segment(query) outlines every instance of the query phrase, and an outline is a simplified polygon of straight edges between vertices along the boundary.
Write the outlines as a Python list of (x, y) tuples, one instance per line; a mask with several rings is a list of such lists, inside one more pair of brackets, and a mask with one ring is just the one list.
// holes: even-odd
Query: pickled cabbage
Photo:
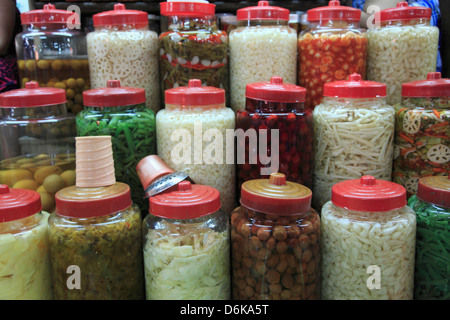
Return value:
[(146, 243), (144, 247), (144, 256), (147, 300), (225, 300), (230, 299), (229, 246), (229, 236), (228, 231), (219, 232), (211, 230), (205, 226), (204, 230), (200, 227), (185, 224), (171, 231), (168, 222), (160, 222), (167, 225), (161, 229), (149, 231), (146, 236)]

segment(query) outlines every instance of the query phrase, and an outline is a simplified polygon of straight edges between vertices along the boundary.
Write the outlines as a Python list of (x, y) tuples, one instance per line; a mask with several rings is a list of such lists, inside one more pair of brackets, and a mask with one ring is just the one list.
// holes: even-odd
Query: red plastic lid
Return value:
[(10, 189), (8, 185), (0, 184), (0, 223), (5, 222), (12, 221), (24, 218), (40, 212), (42, 209), (40, 194), (36, 191), (24, 189)]
[(166, 2), (160, 2), (160, 14), (163, 16), (186, 16), (191, 17), (206, 16), (215, 16), (215, 5), (207, 2), (189, 1), (168, 1)]
[(225, 104), (225, 91), (224, 89), (208, 86), (201, 86), (201, 80), (197, 79), (190, 79), (188, 85), (169, 89), (165, 90), (165, 103), (175, 105), (204, 105)]
[(37, 107), (44, 106), (61, 104), (66, 103), (66, 94), (65, 90), (61, 89), (48, 87), (44, 87), (40, 88), (38, 82), (34, 81), (30, 81), (25, 84), (25, 88), (8, 91), (0, 94), (0, 107)]
[(281, 173), (272, 173), (268, 179), (260, 179), (248, 180), (242, 184), (240, 204), (252, 210), (264, 213), (282, 215), (291, 215), (304, 213), (308, 213), (311, 208), (311, 203), (312, 193), (310, 189), (302, 185), (293, 182), (287, 181), (285, 175)]
[(147, 13), (143, 11), (126, 9), (125, 5), (120, 3), (116, 3), (113, 10), (103, 12), (93, 15), (93, 23), (94, 27), (100, 26), (123, 25), (133, 25), (137, 28), (148, 26), (149, 21)]
[(402, 84), (402, 96), (405, 97), (450, 97), (450, 79), (445, 78), (441, 78), (441, 72), (429, 72), (426, 80), (422, 80), (414, 81)]
[(124, 183), (117, 182), (113, 185), (105, 187), (96, 187), (84, 188), (73, 186), (67, 187), (62, 189), (55, 194), (56, 213), (61, 216), (83, 218), (95, 217), (108, 215), (122, 211), (130, 207), (132, 204), (130, 189), (128, 185)]
[(260, 82), (250, 83), (246, 85), (246, 97), (252, 99), (269, 101), (293, 103), (298, 102), (305, 102), (306, 89), (302, 87), (293, 84), (283, 83), (283, 78), (278, 76), (272, 76), (270, 82)]
[(328, 6), (318, 7), (307, 11), (307, 21), (313, 21), (334, 20), (355, 21), (359, 21), (361, 16), (361, 11), (355, 8), (340, 5), (340, 1), (333, 0), (329, 2)]
[(450, 175), (448, 176), (431, 176), (420, 178), (418, 183), (418, 187), (416, 195), (419, 199), (429, 203), (448, 208), (450, 208)]
[(350, 210), (369, 212), (370, 211), (386, 211), (398, 209), (403, 207), (407, 204), (406, 189), (399, 184), (388, 181), (375, 179), (375, 177), (366, 175), (358, 179), (348, 180), (337, 183), (332, 187), (332, 193), (331, 200), (333, 204), (339, 207)]
[(367, 98), (386, 97), (386, 85), (382, 83), (371, 81), (363, 81), (361, 75), (356, 73), (354, 73), (349, 76), (348, 80), (337, 81), (324, 84), (324, 91), (323, 95), (327, 97), (352, 98)]
[(409, 6), (407, 1), (403, 1), (398, 3), (396, 8), (391, 8), (382, 10), (375, 13), (375, 22), (392, 21), (406, 20), (417, 19), (431, 19), (431, 12), (432, 12), (430, 8), (415, 6)]
[(288, 21), (290, 12), (288, 9), (283, 8), (275, 6), (270, 6), (268, 1), (258, 1), (258, 5), (244, 8), (237, 10), (236, 15), (238, 21), (247, 20), (284, 20)]
[(21, 24), (25, 25), (56, 24), (66, 24), (68, 21), (74, 25), (79, 25), (80, 23), (79, 15), (75, 12), (64, 10), (56, 9), (55, 5), (51, 4), (45, 4), (42, 9), (36, 10), (32, 10), (25, 12), (21, 13)]
[(106, 88), (100, 88), (87, 90), (83, 91), (83, 102), (84, 106), (111, 107), (125, 106), (132, 105), (141, 104), (146, 102), (145, 91), (144, 89), (131, 87), (121, 87), (120, 80), (108, 80)]
[(153, 215), (160, 217), (171, 219), (194, 219), (216, 212), (221, 208), (219, 191), (212, 187), (203, 185), (192, 184), (188, 181), (183, 181), (178, 184), (176, 190), (158, 194), (150, 198), (150, 207), (149, 212)]

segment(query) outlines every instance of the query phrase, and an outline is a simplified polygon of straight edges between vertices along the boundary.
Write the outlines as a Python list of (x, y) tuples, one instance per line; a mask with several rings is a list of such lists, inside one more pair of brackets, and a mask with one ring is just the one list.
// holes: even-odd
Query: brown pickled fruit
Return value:
[(278, 216), (255, 212), (244, 207), (240, 207), (233, 212), (231, 218), (232, 272), (232, 285), (233, 299), (239, 300), (256, 299), (279, 299), (283, 300), (292, 299), (311, 300), (320, 298), (320, 222), (318, 214), (314, 210), (308, 215)]

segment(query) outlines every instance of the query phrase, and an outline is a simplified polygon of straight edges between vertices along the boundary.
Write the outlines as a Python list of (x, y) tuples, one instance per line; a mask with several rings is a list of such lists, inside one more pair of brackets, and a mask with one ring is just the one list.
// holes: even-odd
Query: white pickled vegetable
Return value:
[(169, 222), (160, 222), (166, 226), (162, 229), (149, 230), (146, 236), (146, 243), (144, 247), (144, 258), (147, 300), (225, 300), (230, 299), (230, 267), (229, 262), (230, 256), (228, 228), (221, 232), (214, 231), (205, 226), (184, 224), (180, 225), (175, 230), (171, 230)]
[(395, 119), (393, 107), (384, 103), (381, 99), (343, 99), (325, 98), (322, 104), (316, 106), (313, 113), (315, 137), (315, 154), (313, 199), (315, 208), (320, 208), (323, 204), (331, 199), (331, 188), (335, 183), (346, 180), (359, 178), (364, 175), (371, 175), (377, 179), (390, 180), (391, 176), (393, 156), (393, 146)]
[[(359, 212), (342, 209), (334, 205), (329, 201), (323, 207), (321, 214), (322, 257), (322, 299), (347, 300), (353, 299), (362, 300), (409, 300), (413, 298), (416, 227), (416, 217), (414, 212), (410, 207), (406, 206), (400, 209), (384, 212)], [(379, 287), (372, 287), (378, 275), (380, 280)], [(378, 267), (380, 272), (377, 276), (372, 270)]]
[(42, 211), (42, 217), (37, 226), (19, 233), (0, 233), (0, 300), (45, 300), (53, 298), (48, 247), (48, 227), (47, 223), (49, 214)]

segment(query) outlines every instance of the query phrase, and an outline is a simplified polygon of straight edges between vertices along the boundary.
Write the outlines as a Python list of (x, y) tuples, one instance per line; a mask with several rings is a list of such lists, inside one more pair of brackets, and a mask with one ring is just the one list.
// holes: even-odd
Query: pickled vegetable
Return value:
[(396, 117), (395, 150), (393, 168), (393, 181), (405, 186), (408, 192), (408, 196), (415, 194), (417, 190), (417, 184), (420, 177), (431, 175), (448, 175), (450, 172), (450, 101), (445, 98), (404, 98), (401, 104), (395, 105)]
[[(138, 208), (134, 205), (127, 209), (111, 215), (81, 219), (51, 215), (49, 222), (49, 234), (50, 256), (52, 267), (53, 284), (55, 299), (88, 300), (122, 300), (127, 299), (132, 300), (143, 299), (145, 294), (142, 256), (141, 219)], [(79, 266), (79, 273), (80, 289), (69, 289), (67, 285), (68, 278), (71, 274), (67, 272), (67, 268), (74, 265)]]
[(414, 195), (408, 199), (408, 205), (416, 211), (417, 220), (416, 258), (415, 265), (414, 288), (414, 298), (421, 300), (450, 300), (450, 281), (448, 267), (450, 264), (450, 253), (449, 249), (450, 237), (450, 209), (422, 201)]

